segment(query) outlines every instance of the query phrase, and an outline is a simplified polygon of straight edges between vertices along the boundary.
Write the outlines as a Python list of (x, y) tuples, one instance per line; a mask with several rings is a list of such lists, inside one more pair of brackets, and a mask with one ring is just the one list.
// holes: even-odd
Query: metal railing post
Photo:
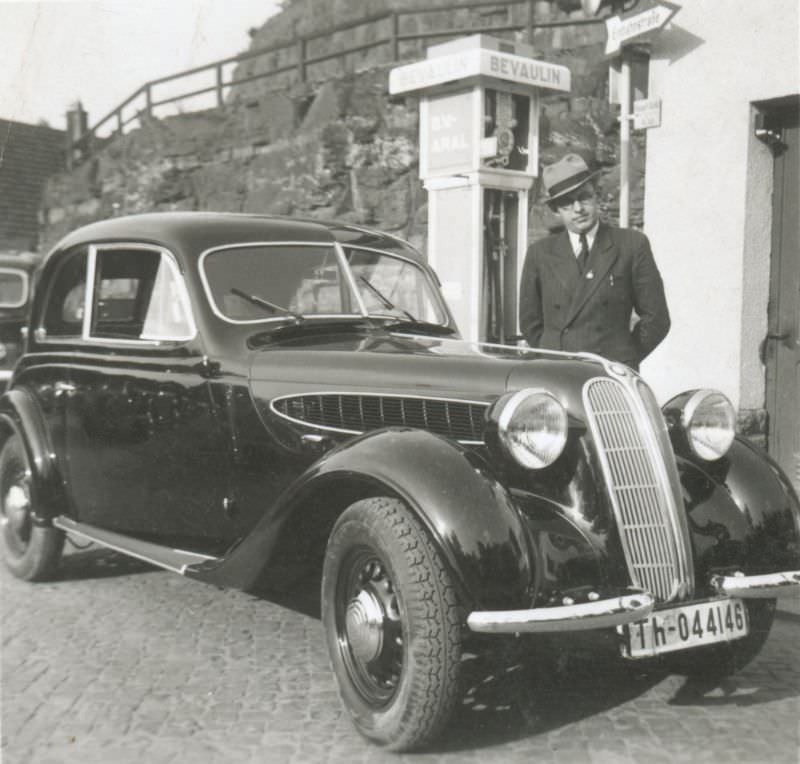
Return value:
[(392, 12), (390, 17), (391, 31), (390, 30), (391, 38), (390, 47), (391, 53), (391, 61), (399, 61), (399, 41), (398, 37), (399, 31), (399, 16), (397, 12)]
[(306, 42), (305, 38), (300, 38), (297, 44), (298, 70), (299, 82), (306, 82), (306, 65), (305, 61), (306, 57)]
[(151, 87), (150, 83), (146, 83), (144, 87), (145, 91), (145, 99), (146, 103), (145, 107), (145, 111), (148, 118), (152, 116), (152, 94)]
[(123, 135), (124, 126), (122, 114), (122, 108), (116, 110), (117, 126), (117, 131), (118, 135)]
[(528, 0), (527, 5), (527, 14), (526, 35), (528, 44), (533, 45), (535, 25), (535, 0)]
[(216, 65), (216, 84), (217, 106), (220, 108), (224, 106), (223, 76), (223, 68), (221, 64)]

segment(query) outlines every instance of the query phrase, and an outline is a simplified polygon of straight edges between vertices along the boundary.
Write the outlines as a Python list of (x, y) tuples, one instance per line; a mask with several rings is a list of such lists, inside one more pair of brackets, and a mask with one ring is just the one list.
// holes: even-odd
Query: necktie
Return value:
[(581, 248), (577, 258), (578, 269), (581, 274), (584, 272), (589, 254), (589, 248), (586, 234), (580, 233), (579, 239)]

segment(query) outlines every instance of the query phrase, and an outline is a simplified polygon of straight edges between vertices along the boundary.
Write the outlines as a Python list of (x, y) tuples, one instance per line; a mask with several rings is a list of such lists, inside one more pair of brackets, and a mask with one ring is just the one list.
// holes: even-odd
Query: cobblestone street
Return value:
[(534, 688), (522, 668), (511, 666), (494, 673), (472, 662), (463, 704), (436, 750), (422, 754), (399, 756), (380, 751), (356, 734), (340, 704), (313, 605), (292, 609), (251, 595), (209, 587), (99, 549), (67, 555), (58, 581), (31, 586), (2, 571), (2, 760), (4, 764), (152, 764), (276, 762), (596, 762), (601, 763), (718, 762), (796, 764), (800, 755), (800, 614), (781, 611), (761, 657), (722, 687), (703, 687), (673, 674), (581, 658), (563, 668), (556, 681)]

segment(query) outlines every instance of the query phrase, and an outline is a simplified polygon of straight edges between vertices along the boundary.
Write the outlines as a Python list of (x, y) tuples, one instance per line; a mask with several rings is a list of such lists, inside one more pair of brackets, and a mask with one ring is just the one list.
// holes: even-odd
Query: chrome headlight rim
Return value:
[[(725, 394), (718, 390), (707, 388), (703, 388), (693, 392), (682, 408), (680, 416), (680, 422), (689, 448), (696, 457), (708, 462), (716, 461), (724, 457), (732, 445), (735, 435), (736, 412), (734, 406)], [(715, 448), (706, 444), (700, 447), (697, 440), (693, 435), (693, 427), (695, 418), (702, 405), (713, 397), (717, 397), (726, 405), (730, 421), (729, 433), (726, 437), (727, 442), (723, 447)]]
[[(497, 419), (497, 435), (505, 453), (517, 464), (523, 468), (537, 470), (546, 468), (555, 462), (562, 454), (566, 445), (568, 432), (568, 419), (565, 407), (551, 391), (541, 388), (525, 388), (512, 394), (505, 403)], [(514, 416), (518, 413), (522, 404), (533, 397), (544, 398), (557, 408), (552, 409), (556, 414), (558, 429), (556, 443), (558, 447), (551, 449), (544, 459), (535, 452), (512, 439), (511, 435)]]

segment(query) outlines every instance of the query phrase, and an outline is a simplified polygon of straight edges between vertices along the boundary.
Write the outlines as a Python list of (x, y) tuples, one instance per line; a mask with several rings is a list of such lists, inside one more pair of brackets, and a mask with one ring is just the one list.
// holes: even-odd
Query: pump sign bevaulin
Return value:
[(449, 82), (479, 76), (497, 77), (504, 80), (532, 86), (567, 91), (571, 90), (570, 71), (565, 67), (512, 54), (479, 48), (452, 55), (429, 59), (393, 69), (390, 73), (389, 90), (391, 94), (423, 89)]

